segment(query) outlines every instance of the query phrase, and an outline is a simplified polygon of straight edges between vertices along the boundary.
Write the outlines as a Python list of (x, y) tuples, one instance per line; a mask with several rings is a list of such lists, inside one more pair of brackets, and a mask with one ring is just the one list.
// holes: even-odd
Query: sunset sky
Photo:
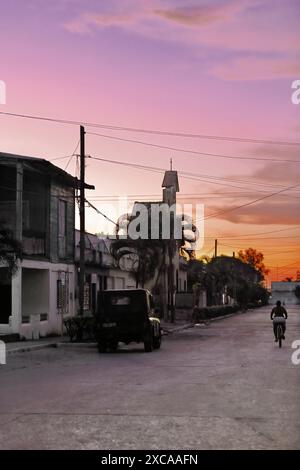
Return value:
[[(0, 112), (27, 114), (126, 127), (194, 134), (239, 137), (258, 140), (299, 142), (297, 146), (161, 135), (86, 127), (86, 131), (178, 149), (172, 150), (86, 134), (86, 153), (91, 156), (168, 169), (171, 157), (174, 169), (193, 174), (180, 177), (180, 198), (205, 204), (205, 216), (218, 212), (225, 212), (205, 221), (205, 244), (201, 254), (212, 253), (215, 238), (219, 239), (219, 253), (228, 254), (250, 246), (262, 250), (273, 279), (281, 279), (300, 270), (300, 187), (237, 210), (228, 210), (300, 182), (300, 106), (291, 103), (292, 81), (300, 78), (300, 2), (296, 0), (152, 0), (26, 0), (0, 0), (0, 79), (6, 82), (6, 104), (0, 105)], [(0, 151), (53, 159), (70, 155), (76, 148), (79, 137), (79, 126), (38, 121), (0, 115)], [(163, 174), (87, 159), (87, 182), (97, 187), (86, 195), (91, 202), (112, 218), (117, 217), (105, 203), (121, 195), (132, 199), (159, 199)], [(92, 232), (111, 229), (101, 216), (87, 209), (87, 229)], [(76, 174), (76, 157), (59, 159), (52, 162), (72, 173)], [(221, 158), (214, 156), (185, 153), (181, 149), (245, 158)], [(266, 159), (295, 160), (275, 162)]]

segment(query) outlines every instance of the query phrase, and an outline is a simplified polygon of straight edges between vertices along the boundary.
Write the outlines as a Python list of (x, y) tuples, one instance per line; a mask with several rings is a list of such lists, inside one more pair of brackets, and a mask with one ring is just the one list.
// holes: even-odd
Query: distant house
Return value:
[(271, 296), (269, 300), (269, 304), (276, 304), (276, 300), (280, 300), (282, 303), (294, 305), (296, 304), (300, 304), (300, 299), (296, 297), (295, 292), (296, 286), (300, 286), (300, 281), (296, 281), (276, 282), (275, 281), (271, 283)]
[(73, 315), (75, 311), (75, 294), (74, 290), (75, 274), (74, 256), (75, 236), (75, 190), (78, 186), (78, 180), (46, 160), (18, 155), (0, 153), (0, 222), (13, 231), (14, 237), (23, 244), (23, 258), (15, 276), (8, 278), (6, 265), (0, 266), (0, 296), (1, 300), (0, 321), (0, 334), (16, 333), (25, 338), (35, 338), (52, 334), (59, 334), (62, 330), (62, 322), (64, 315)]
[[(85, 278), (84, 301), (84, 309), (85, 313), (95, 313), (97, 308), (97, 295), (99, 291), (110, 289), (114, 289), (135, 288), (135, 282), (130, 272), (131, 265), (127, 257), (120, 259), (120, 266), (118, 266), (110, 253), (111, 240), (107, 238), (99, 237), (95, 234), (85, 233)], [(80, 252), (80, 231), (75, 230), (75, 254), (76, 274), (77, 280), (75, 284), (78, 286), (78, 276)], [(78, 296), (76, 291), (76, 300), (78, 300)]]

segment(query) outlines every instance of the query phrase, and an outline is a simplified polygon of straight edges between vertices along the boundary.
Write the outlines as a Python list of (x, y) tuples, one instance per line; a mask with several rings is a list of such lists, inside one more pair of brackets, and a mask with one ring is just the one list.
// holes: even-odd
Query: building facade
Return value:
[(75, 280), (74, 250), (75, 206), (75, 190), (78, 186), (78, 181), (67, 173), (43, 159), (0, 153), (0, 224), (11, 231), (15, 239), (22, 243), (23, 257), (19, 264), (17, 272), (12, 276), (8, 276), (8, 268), (3, 263), (0, 267), (0, 294), (2, 302), (0, 317), (0, 334), (17, 334), (27, 339), (35, 339), (51, 334), (58, 334), (62, 332), (63, 319), (65, 315), (75, 315), (75, 294), (74, 290)]
[(271, 283), (271, 295), (269, 299), (269, 304), (276, 304), (276, 301), (280, 300), (282, 303), (293, 305), (300, 304), (300, 300), (295, 294), (296, 287), (299, 286), (300, 288), (300, 281), (280, 282), (275, 281)]
[[(129, 261), (125, 256), (120, 262), (118, 266), (110, 253), (110, 246), (112, 241), (109, 238), (99, 237), (95, 234), (85, 233), (85, 274), (84, 297), (84, 313), (89, 315), (95, 313), (97, 309), (97, 299), (99, 291), (110, 289), (126, 289), (135, 287), (135, 282), (130, 270), (131, 266)], [(76, 275), (75, 287), (76, 306), (78, 303), (78, 287), (79, 269), (80, 247), (80, 233), (77, 229), (75, 232), (75, 255)]]

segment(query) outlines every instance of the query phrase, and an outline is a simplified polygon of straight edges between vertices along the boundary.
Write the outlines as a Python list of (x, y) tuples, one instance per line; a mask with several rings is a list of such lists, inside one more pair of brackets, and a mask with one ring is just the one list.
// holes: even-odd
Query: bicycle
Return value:
[(279, 346), (280, 349), (282, 346), (282, 341), (284, 338), (284, 334), (283, 327), (285, 323), (285, 319), (279, 317), (275, 317), (273, 320), (274, 323), (276, 323), (276, 336), (278, 340)]

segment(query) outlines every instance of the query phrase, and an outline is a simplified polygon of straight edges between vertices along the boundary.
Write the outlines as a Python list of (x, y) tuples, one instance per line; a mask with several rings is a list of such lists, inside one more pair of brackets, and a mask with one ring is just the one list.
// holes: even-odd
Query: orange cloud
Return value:
[(155, 9), (153, 13), (164, 19), (187, 26), (203, 26), (225, 20), (232, 19), (240, 12), (244, 11), (251, 3), (253, 4), (258, 2), (251, 2), (248, 0), (232, 0), (224, 4), (193, 6), (189, 6), (165, 9)]
[(247, 224), (268, 225), (272, 224), (283, 225), (300, 225), (299, 198), (294, 200), (286, 200), (272, 201), (267, 199), (247, 207), (240, 208), (236, 210), (233, 209), (239, 205), (238, 203), (227, 205), (218, 206), (210, 207), (207, 215), (215, 213), (221, 213), (215, 218), (238, 224)]

